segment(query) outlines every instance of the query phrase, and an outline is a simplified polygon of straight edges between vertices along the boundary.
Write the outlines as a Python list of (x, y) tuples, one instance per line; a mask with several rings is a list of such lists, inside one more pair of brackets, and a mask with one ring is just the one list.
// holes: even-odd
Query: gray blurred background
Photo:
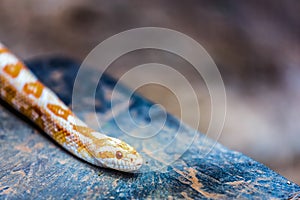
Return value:
[[(270, 0), (260, 1), (181, 1), (177, 0), (163, 1), (133, 1), (121, 0), (113, 1), (79, 0), (46, 0), (42, 1), (34, 0), (0, 0), (0, 40), (23, 59), (31, 59), (39, 56), (52, 55), (63, 55), (81, 61), (100, 42), (113, 35), (128, 29), (146, 26), (155, 26), (173, 29), (188, 35), (196, 40), (205, 48), (215, 61), (222, 75), (226, 88), (228, 101), (226, 122), (219, 142), (232, 149), (237, 150), (265, 164), (279, 173), (300, 184), (300, 104), (300, 1), (274, 1)], [(187, 62), (174, 55), (165, 52), (152, 50), (146, 50), (131, 53), (120, 58), (109, 68), (108, 73), (117, 78), (136, 65), (151, 62), (163, 63), (173, 67), (186, 76), (197, 92), (198, 98), (200, 103), (201, 119), (199, 130), (204, 133), (207, 129), (210, 117), (210, 100), (204, 83)], [(180, 110), (178, 102), (172, 92), (166, 88), (155, 85), (147, 85), (137, 91), (154, 101), (163, 105), (170, 112), (180, 118)], [(185, 89), (174, 82), (174, 86), (184, 93)], [(185, 104), (189, 104), (189, 94), (186, 94)], [(190, 108), (191, 114), (195, 108)], [(189, 119), (184, 122), (189, 123)]]

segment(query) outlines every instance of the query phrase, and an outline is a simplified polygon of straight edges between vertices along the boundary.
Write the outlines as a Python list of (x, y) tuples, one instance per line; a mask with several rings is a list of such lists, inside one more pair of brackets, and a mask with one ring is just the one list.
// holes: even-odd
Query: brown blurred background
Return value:
[[(155, 26), (169, 28), (185, 33), (202, 44), (215, 61), (222, 75), (226, 88), (228, 101), (226, 123), (219, 141), (226, 146), (239, 151), (265, 164), (286, 177), (300, 184), (300, 104), (300, 1), (274, 1), (270, 0), (260, 1), (181, 1), (177, 0), (163, 1), (133, 1), (121, 0), (113, 1), (79, 0), (46, 0), (42, 1), (34, 0), (0, 0), (0, 40), (4, 43), (23, 59), (29, 59), (43, 55), (64, 55), (80, 61), (98, 44), (110, 36), (129, 29), (146, 26)], [(177, 69), (183, 74), (187, 76), (191, 84), (196, 88), (200, 104), (201, 114), (200, 131), (205, 132), (207, 128), (210, 116), (210, 104), (208, 95), (203, 82), (194, 72), (191, 66), (183, 60), (169, 53), (151, 50), (147, 50), (128, 54), (120, 58), (109, 68), (108, 73), (117, 78), (129, 69), (139, 64), (150, 62), (164, 63)], [(179, 105), (173, 93), (165, 88), (154, 85), (149, 85), (138, 89), (143, 95), (165, 106), (168, 111), (180, 117)], [(184, 88), (174, 82), (174, 86), (179, 88), (184, 93)], [(186, 94), (185, 104), (189, 102), (189, 94)], [(192, 113), (194, 108), (189, 108)]]

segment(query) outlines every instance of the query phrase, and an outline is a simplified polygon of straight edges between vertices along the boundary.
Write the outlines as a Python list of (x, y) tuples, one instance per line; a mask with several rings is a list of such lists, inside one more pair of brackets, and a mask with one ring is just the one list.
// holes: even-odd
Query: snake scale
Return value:
[(73, 113), (51, 90), (42, 84), (24, 64), (0, 42), (0, 97), (15, 109), (31, 120), (37, 125), (60, 145), (67, 150), (76, 156), (88, 162), (97, 166), (128, 172), (136, 171), (142, 166), (143, 160), (141, 156), (133, 147), (118, 139), (107, 136), (90, 128)]

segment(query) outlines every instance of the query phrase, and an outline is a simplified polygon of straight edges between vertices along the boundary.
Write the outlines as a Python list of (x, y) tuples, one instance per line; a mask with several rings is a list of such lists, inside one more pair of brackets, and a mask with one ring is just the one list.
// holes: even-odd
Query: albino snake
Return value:
[(66, 105), (48, 88), (41, 83), (37, 79), (27, 67), (3, 45), (0, 42), (0, 97), (14, 108), (32, 121), (64, 148), (73, 154), (82, 159), (97, 166), (115, 169), (121, 171), (131, 172), (140, 168), (143, 162), (143, 160), (139, 153), (132, 147), (126, 143), (116, 138), (109, 137), (90, 128), (86, 124), (76, 117)]

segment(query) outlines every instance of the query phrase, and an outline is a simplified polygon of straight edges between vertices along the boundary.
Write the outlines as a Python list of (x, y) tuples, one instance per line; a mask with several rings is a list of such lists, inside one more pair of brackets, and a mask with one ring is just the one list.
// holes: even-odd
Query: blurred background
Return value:
[[(200, 43), (205, 48), (215, 61), (221, 73), (226, 86), (227, 98), (227, 114), (224, 129), (218, 141), (230, 148), (241, 152), (261, 162), (291, 180), (300, 184), (300, 104), (300, 1), (274, 1), (270, 0), (260, 1), (194, 1), (188, 0), (183, 2), (178, 0), (162, 1), (118, 0), (114, 1), (84, 0), (27, 0), (23, 1), (13, 0), (0, 0), (0, 40), (23, 59), (32, 59), (39, 56), (52, 55), (63, 55), (81, 62), (94, 47), (107, 38), (122, 31), (134, 28), (148, 26), (155, 26), (173, 29), (188, 35)], [(156, 50), (144, 50), (130, 53), (121, 57), (111, 65), (107, 72), (118, 79), (129, 69), (137, 65), (150, 62), (162, 63), (173, 67), (186, 76), (195, 89), (200, 103), (201, 119), (199, 130), (205, 134), (210, 118), (210, 101), (205, 84), (200, 77), (186, 61), (172, 54)], [(167, 88), (156, 85), (146, 85), (137, 91), (154, 101), (163, 105), (170, 112), (180, 118), (180, 109), (175, 95)], [(184, 93), (185, 89), (174, 82), (174, 86)], [(185, 104), (189, 104), (189, 94), (186, 94)], [(190, 108), (191, 113), (196, 109)]]

